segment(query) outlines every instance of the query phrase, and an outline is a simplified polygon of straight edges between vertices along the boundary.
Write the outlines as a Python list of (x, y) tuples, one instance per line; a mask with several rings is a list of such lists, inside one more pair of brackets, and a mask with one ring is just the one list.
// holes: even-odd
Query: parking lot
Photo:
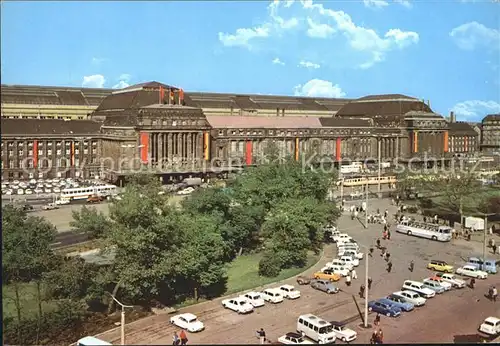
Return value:
[[(181, 311), (195, 313), (207, 328), (202, 333), (188, 335), (189, 342), (197, 344), (224, 343), (235, 343), (244, 344), (257, 343), (256, 330), (264, 328), (270, 341), (275, 342), (279, 337), (287, 332), (295, 331), (297, 318), (301, 314), (311, 313), (330, 321), (342, 321), (358, 332), (357, 343), (368, 343), (373, 329), (366, 330), (360, 327), (362, 321), (354, 300), (356, 296), (362, 312), (364, 308), (364, 300), (359, 300), (358, 292), (365, 274), (365, 260), (356, 269), (359, 279), (353, 281), (353, 285), (348, 288), (343, 280), (337, 283), (342, 291), (331, 296), (307, 286), (296, 286), (303, 294), (298, 300), (288, 301), (275, 305), (267, 304), (248, 315), (241, 315), (223, 308), (219, 299), (186, 308)], [(383, 317), (380, 326), (384, 331), (384, 342), (399, 342), (403, 343), (418, 342), (452, 342), (465, 335), (475, 335), (478, 326), (485, 317), (498, 315), (500, 311), (500, 303), (492, 303), (484, 297), (490, 284), (500, 285), (500, 280), (498, 275), (492, 275), (485, 281), (477, 282), (474, 290), (467, 288), (447, 292), (429, 300), (425, 306), (403, 314), (396, 318)], [(462, 257), (467, 257), (475, 250), (470, 244), (458, 243), (441, 243), (399, 234), (392, 232), (391, 241), (382, 241), (390, 253), (393, 266), (392, 273), (386, 273), (386, 264), (377, 249), (369, 261), (369, 274), (373, 279), (373, 285), (370, 291), (370, 300), (381, 298), (401, 289), (402, 282), (407, 279), (421, 280), (433, 274), (425, 268), (430, 259), (441, 259), (457, 266), (463, 264)], [(173, 333), (177, 328), (169, 324), (170, 315), (165, 314), (151, 317), (126, 325), (127, 344), (170, 344)], [(364, 229), (359, 221), (352, 220), (347, 213), (338, 222), (339, 229), (351, 235), (361, 245), (369, 246), (375, 244), (375, 240), (381, 236), (382, 226), (370, 224), (368, 229)], [(327, 245), (321, 262), (305, 274), (311, 275), (332, 259), (336, 250), (335, 245)], [(118, 329), (99, 335), (102, 339), (115, 343), (119, 342), (120, 334)], [(412, 259), (415, 263), (414, 273), (409, 273), (408, 264)], [(377, 205), (384, 211), (386, 205), (394, 211), (386, 202), (377, 201)], [(295, 279), (289, 279), (282, 283), (295, 284)], [(374, 314), (370, 314), (369, 322), (373, 323)], [(268, 287), (280, 286), (275, 284)]]

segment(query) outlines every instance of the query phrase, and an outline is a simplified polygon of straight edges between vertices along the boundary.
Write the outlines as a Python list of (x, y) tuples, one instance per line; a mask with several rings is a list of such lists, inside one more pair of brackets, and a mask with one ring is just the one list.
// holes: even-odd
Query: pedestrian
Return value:
[(385, 260), (386, 252), (385, 248), (382, 248), (381, 254), (381, 258), (382, 256)]
[(383, 342), (383, 333), (382, 329), (379, 329), (378, 334), (378, 341), (381, 345)]
[(496, 244), (493, 244), (492, 248), (493, 250), (493, 254), (496, 254), (497, 246)]
[(491, 300), (493, 300), (493, 286), (491, 286), (488, 291), (488, 298)]
[(187, 345), (188, 339), (186, 334), (184, 330), (182, 330), (179, 335), (181, 343), (181, 345)]
[(179, 345), (180, 341), (179, 337), (177, 333), (178, 332), (174, 332), (172, 340), (172, 345), (175, 346)]
[(426, 223), (427, 223), (427, 218), (425, 215), (423, 218), (423, 222)]
[(354, 213), (354, 217), (357, 218), (358, 218), (358, 213), (357, 209)]
[(495, 287), (493, 287), (492, 292), (492, 297), (494, 302), (496, 302), (498, 294), (497, 288)]
[(409, 271), (412, 272), (413, 272), (414, 268), (414, 262), (415, 261), (411, 260), (409, 266)]
[(373, 257), (374, 248), (372, 247), (370, 247), (369, 252), (369, 256), (372, 257)]
[(384, 232), (387, 232), (388, 228), (387, 224), (385, 224), (384, 227)]
[(387, 265), (387, 272), (390, 273), (392, 269), (392, 263), (390, 260)]
[(374, 324), (377, 326), (379, 326), (380, 322), (380, 315), (378, 312), (374, 320)]
[(374, 330), (371, 337), (370, 342), (372, 344), (377, 344), (378, 342), (378, 332), (375, 330)]
[(368, 279), (368, 288), (370, 291), (372, 284), (372, 279), (370, 276)]
[(257, 334), (259, 338), (260, 342), (260, 344), (264, 344), (266, 340), (266, 334), (263, 328), (261, 328), (258, 332), (257, 330)]
[(385, 253), (385, 258), (386, 262), (388, 262), (390, 257), (390, 253), (388, 252)]
[[(364, 284), (363, 283), (360, 287), (360, 289), (359, 294), (360, 298), (364, 298), (365, 291), (365, 287), (366, 288)], [(369, 284), (370, 286), (370, 283)]]
[(387, 230), (387, 238), (389, 241), (391, 237), (391, 233), (390, 230)]
[(351, 284), (351, 277), (352, 276), (348, 275), (347, 274), (346, 281), (347, 286), (350, 286)]
[(351, 273), (351, 279), (353, 280), (358, 278), (357, 275), (356, 271), (353, 269)]
[(377, 248), (380, 248), (380, 240), (379, 237), (376, 241)]
[(384, 212), (384, 217), (387, 218), (388, 216), (388, 212), (387, 208)]
[(474, 289), (475, 282), (475, 278), (471, 278), (470, 283), (470, 288)]

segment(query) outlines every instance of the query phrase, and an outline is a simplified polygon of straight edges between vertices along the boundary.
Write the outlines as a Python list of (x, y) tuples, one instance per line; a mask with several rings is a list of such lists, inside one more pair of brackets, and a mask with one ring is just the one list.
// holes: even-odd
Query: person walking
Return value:
[(374, 248), (372, 247), (370, 247), (369, 252), (369, 256), (372, 257), (373, 257)]
[(352, 276), (348, 275), (346, 277), (346, 285), (349, 286), (351, 285), (351, 277)]
[(360, 289), (359, 294), (360, 298), (364, 298), (365, 294), (365, 286), (363, 283), (360, 287)]
[(179, 337), (177, 333), (178, 332), (174, 332), (172, 339), (172, 345), (175, 346), (179, 345), (180, 341)]
[(387, 265), (387, 272), (390, 273), (392, 269), (392, 263), (390, 260)]
[(375, 326), (379, 326), (380, 322), (380, 315), (378, 312), (374, 320), (374, 322)]
[(181, 345), (187, 345), (188, 339), (186, 334), (184, 330), (182, 330), (179, 335), (181, 343)]
[(414, 262), (415, 261), (411, 260), (409, 266), (409, 271), (412, 272), (413, 272), (414, 268)]
[(496, 287), (494, 286), (492, 290), (492, 298), (495, 303), (497, 300), (498, 292)]
[(385, 258), (386, 262), (388, 262), (390, 257), (390, 253), (388, 252), (385, 253)]
[(378, 344), (378, 334), (377, 330), (374, 330), (371, 337), (370, 342), (372, 344)]
[(368, 279), (368, 288), (370, 291), (372, 284), (372, 279), (370, 276)]
[(378, 248), (380, 248), (380, 244), (381, 242), (379, 238), (376, 240), (377, 249)]
[(382, 329), (379, 329), (378, 334), (378, 340), (380, 344), (383, 344), (383, 333)]
[(470, 283), (470, 288), (474, 289), (475, 283), (475, 278), (471, 278)]
[(387, 231), (387, 239), (390, 240), (391, 238), (391, 233), (389, 229)]
[(493, 254), (496, 254), (497, 246), (498, 245), (494, 244), (492, 246)]
[(259, 338), (260, 342), (260, 344), (264, 344), (266, 340), (266, 334), (263, 328), (261, 328), (258, 332), (257, 330), (257, 334)]
[(351, 279), (353, 280), (358, 278), (355, 269), (353, 269), (351, 273)]

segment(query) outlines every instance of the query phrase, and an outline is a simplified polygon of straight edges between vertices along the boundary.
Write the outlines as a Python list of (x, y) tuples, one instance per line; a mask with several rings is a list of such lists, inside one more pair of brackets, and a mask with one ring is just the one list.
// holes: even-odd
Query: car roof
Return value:
[(334, 326), (345, 326), (345, 323), (338, 321), (330, 321), (330, 325), (331, 324)]
[(184, 317), (184, 318), (189, 320), (196, 319), (197, 319), (197, 316), (191, 313), (184, 313), (176, 316), (179, 317)]
[(256, 295), (260, 295), (260, 293), (253, 291), (249, 291), (251, 292), (246, 292), (245, 295), (253, 295), (251, 296)]
[(295, 288), (294, 287), (294, 286), (287, 284), (279, 286), (281, 287), (291, 289)]
[(489, 316), (491, 317), (486, 318), (485, 321), (485, 322), (489, 322), (494, 323), (500, 322), (500, 318)]
[(301, 334), (294, 332), (290, 332), (286, 333), (286, 336), (296, 338), (301, 338), (302, 336)]
[(446, 261), (440, 260), (433, 260), (435, 259), (431, 260), (431, 262), (437, 262), (447, 264)]

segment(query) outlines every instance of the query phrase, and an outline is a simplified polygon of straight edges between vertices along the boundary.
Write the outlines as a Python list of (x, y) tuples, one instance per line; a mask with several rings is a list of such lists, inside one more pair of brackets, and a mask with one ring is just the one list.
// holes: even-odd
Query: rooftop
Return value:
[(55, 135), (82, 135), (99, 133), (101, 124), (90, 120), (74, 120), (44, 119), (17, 119), (1, 118), (1, 135)]

